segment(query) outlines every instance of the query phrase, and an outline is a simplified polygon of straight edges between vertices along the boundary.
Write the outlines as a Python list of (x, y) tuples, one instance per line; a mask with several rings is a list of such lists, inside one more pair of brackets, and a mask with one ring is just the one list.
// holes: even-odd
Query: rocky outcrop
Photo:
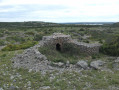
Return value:
[(114, 70), (119, 70), (119, 63), (114, 63), (112, 66)]
[(118, 63), (119, 63), (119, 57), (116, 57), (118, 58), (113, 62)]
[(112, 66), (114, 70), (119, 70), (119, 57), (117, 57), (117, 58), (114, 62)]
[(87, 69), (88, 67), (88, 66), (87, 62), (86, 62), (82, 60), (78, 62), (77, 61), (77, 66), (83, 68), (83, 69)]
[(91, 67), (95, 69), (101, 69), (101, 68), (104, 64), (106, 62), (99, 60), (95, 61), (92, 61), (90, 64)]
[(19, 68), (23, 67), (21, 68), (31, 69), (35, 71), (44, 70), (49, 69), (49, 68), (48, 64), (51, 62), (48, 62), (47, 58), (43, 55), (36, 49), (31, 48), (26, 50), (25, 50), (23, 54), (18, 55), (12, 59), (13, 65), (15, 68)]

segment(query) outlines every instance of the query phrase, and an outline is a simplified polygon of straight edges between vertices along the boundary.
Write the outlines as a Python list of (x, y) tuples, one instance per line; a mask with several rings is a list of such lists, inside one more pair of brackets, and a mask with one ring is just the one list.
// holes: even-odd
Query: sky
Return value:
[(0, 0), (0, 22), (13, 22), (30, 21), (37, 21), (54, 22), (60, 23), (63, 22), (119, 22), (119, 0)]

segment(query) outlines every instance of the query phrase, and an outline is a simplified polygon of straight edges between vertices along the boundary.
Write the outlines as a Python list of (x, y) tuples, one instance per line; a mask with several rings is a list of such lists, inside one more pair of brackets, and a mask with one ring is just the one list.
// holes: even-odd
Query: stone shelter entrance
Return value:
[(56, 45), (56, 49), (57, 51), (61, 51), (61, 46), (58, 42)]

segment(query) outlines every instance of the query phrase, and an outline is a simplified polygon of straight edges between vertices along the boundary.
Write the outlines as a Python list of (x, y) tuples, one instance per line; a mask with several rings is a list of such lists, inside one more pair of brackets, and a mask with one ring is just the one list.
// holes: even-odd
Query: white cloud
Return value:
[[(66, 22), (71, 21), (69, 22), (76, 21), (111, 21), (118, 21), (119, 19), (119, 9), (118, 11), (119, 5), (119, 0), (2, 0), (0, 3), (0, 13), (4, 13), (9, 14), (11, 11), (15, 16), (14, 18), (19, 18), (18, 21), (23, 20), (23, 21), (28, 20), (41, 20), (57, 22)], [(12, 20), (7, 16), (2, 18), (0, 15), (0, 19), (1, 21)], [(18, 17), (16, 13), (18, 13), (19, 11), (22, 17)], [(7, 5), (8, 6), (13, 6), (9, 8), (9, 7), (7, 9)], [(2, 8), (2, 7), (6, 7), (6, 8)], [(15, 20), (17, 19), (13, 19)], [(53, 9), (54, 8), (56, 9)]]

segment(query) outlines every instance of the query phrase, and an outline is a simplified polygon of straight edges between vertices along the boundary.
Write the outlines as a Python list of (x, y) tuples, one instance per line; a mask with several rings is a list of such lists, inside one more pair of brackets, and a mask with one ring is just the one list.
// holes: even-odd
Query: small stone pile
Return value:
[(23, 54), (18, 55), (12, 59), (13, 64), (15, 68), (22, 68), (20, 67), (24, 68), (34, 70), (34, 71), (45, 70), (49, 69), (49, 64), (48, 66), (49, 63), (46, 57), (40, 53), (37, 49), (29, 48), (31, 49), (26, 49)]

